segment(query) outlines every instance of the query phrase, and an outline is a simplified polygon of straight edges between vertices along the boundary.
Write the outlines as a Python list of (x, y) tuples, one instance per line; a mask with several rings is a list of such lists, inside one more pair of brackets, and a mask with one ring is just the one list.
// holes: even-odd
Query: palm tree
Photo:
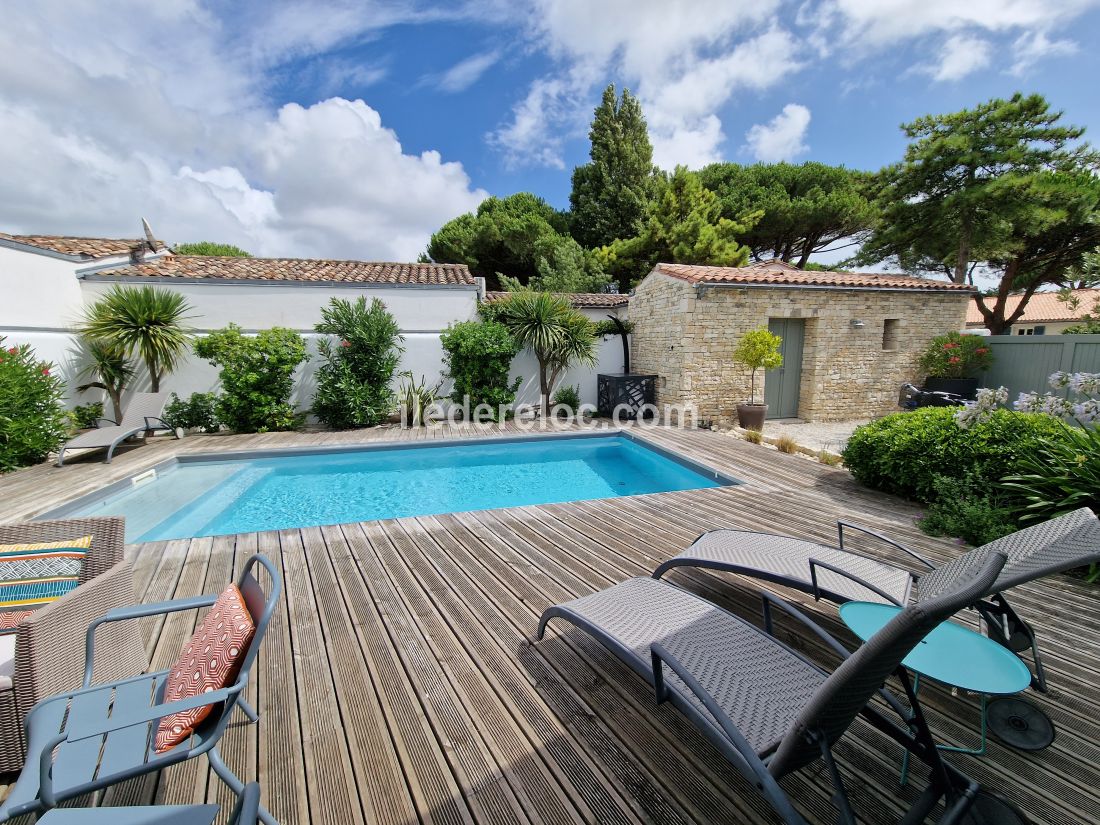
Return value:
[(79, 374), (94, 379), (87, 383), (77, 387), (78, 392), (83, 392), (91, 388), (96, 388), (106, 391), (111, 401), (115, 421), (120, 423), (122, 415), (121, 397), (126, 386), (135, 373), (133, 365), (124, 352), (100, 341), (86, 339), (81, 343), (89, 363)]
[(531, 349), (539, 365), (540, 394), (543, 414), (549, 416), (551, 392), (558, 380), (567, 369), (577, 364), (592, 365), (596, 363), (596, 341), (594, 325), (562, 296), (546, 292), (520, 291), (512, 294), (503, 302), (496, 318), (508, 328), (519, 346)]
[(192, 330), (183, 324), (193, 309), (181, 294), (168, 290), (145, 286), (116, 286), (94, 304), (86, 309), (84, 319), (78, 330), (85, 337), (127, 356), (138, 355), (148, 369), (152, 392), (159, 392), (161, 379), (174, 368), (179, 359), (188, 349)]

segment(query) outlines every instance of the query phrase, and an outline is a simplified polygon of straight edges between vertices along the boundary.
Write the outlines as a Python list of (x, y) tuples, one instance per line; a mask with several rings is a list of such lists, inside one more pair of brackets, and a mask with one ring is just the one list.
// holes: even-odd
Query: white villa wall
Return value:
[[(399, 369), (411, 371), (418, 382), (423, 375), (430, 385), (440, 380), (445, 367), (439, 335), (448, 325), (476, 317), (477, 291), (471, 288), (439, 287), (386, 287), (370, 285), (343, 286), (271, 282), (240, 284), (165, 280), (157, 284), (182, 293), (197, 312), (190, 322), (201, 334), (235, 322), (247, 332), (278, 325), (294, 329), (307, 337), (311, 356), (316, 355), (316, 336), (312, 331), (322, 308), (334, 296), (353, 300), (360, 295), (380, 298), (397, 320), (402, 331), (405, 349)], [(33, 347), (39, 358), (55, 363), (69, 388), (69, 404), (88, 403), (101, 397), (97, 390), (77, 395), (73, 389), (80, 383), (79, 348), (70, 330), (81, 316), (84, 308), (112, 287), (110, 280), (77, 278), (77, 272), (89, 263), (0, 247), (0, 334), (7, 337), (7, 346), (26, 343)], [(597, 367), (571, 370), (561, 382), (580, 386), (582, 401), (595, 403), (597, 372), (622, 372), (622, 345), (617, 335), (599, 342)], [(194, 392), (208, 392), (217, 389), (219, 370), (190, 354), (163, 383), (164, 388), (185, 397)], [(537, 363), (531, 353), (523, 352), (514, 360), (511, 375), (524, 377), (517, 400), (524, 404), (538, 401)], [(313, 375), (319, 364), (314, 356), (299, 372), (292, 400), (300, 408), (308, 408), (313, 391)], [(625, 312), (625, 308), (586, 308), (581, 311), (596, 321)], [(148, 382), (140, 377), (131, 390), (147, 389)]]

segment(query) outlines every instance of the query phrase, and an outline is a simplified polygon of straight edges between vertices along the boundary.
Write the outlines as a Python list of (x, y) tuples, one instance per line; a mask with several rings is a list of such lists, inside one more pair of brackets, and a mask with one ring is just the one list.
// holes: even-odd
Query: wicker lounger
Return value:
[(76, 449), (92, 449), (103, 448), (107, 449), (105, 463), (110, 463), (117, 446), (131, 437), (141, 432), (172, 429), (161, 417), (169, 394), (165, 392), (158, 393), (135, 393), (131, 399), (121, 421), (116, 423), (108, 419), (99, 419), (108, 422), (113, 426), (100, 426), (79, 435), (64, 444), (58, 452), (57, 466), (62, 466), (66, 451)]
[[(939, 623), (989, 592), (1006, 557), (989, 553), (969, 581), (917, 605), (913, 603), (851, 656), (829, 634), (789, 604), (764, 593), (766, 627), (771, 628), (770, 609), (777, 605), (809, 627), (845, 659), (831, 675), (766, 632), (697, 596), (668, 583), (639, 577), (544, 611), (537, 634), (540, 640), (550, 619), (562, 618), (587, 631), (654, 686), (659, 700), (666, 699), (683, 712), (762, 793), (784, 822), (801, 825), (805, 822), (776, 780), (822, 758), (834, 785), (841, 822), (856, 822), (830, 749), (859, 714), (930, 766), (931, 783), (905, 821), (919, 822), (944, 798), (946, 808), (941, 823), (960, 822), (978, 792), (977, 785), (941, 760), (900, 661)], [(897, 670), (916, 714), (910, 730), (896, 723), (868, 703), (876, 693), (884, 693), (897, 713), (904, 712), (899, 702), (880, 687)]]
[[(906, 605), (911, 598), (919, 604), (967, 580), (992, 552), (1004, 553), (1008, 559), (996, 582), (994, 593), (974, 606), (983, 614), (992, 637), (1016, 652), (1031, 649), (1035, 664), (1033, 684), (1038, 689), (1045, 690), (1045, 677), (1033, 630), (1009, 605), (1002, 592), (1016, 586), (1058, 572), (1100, 561), (1100, 523), (1088, 507), (1022, 530), (972, 550), (939, 567), (905, 546), (872, 530), (843, 521), (838, 522), (838, 548), (781, 535), (735, 530), (716, 530), (703, 534), (686, 550), (658, 566), (652, 576), (658, 579), (677, 566), (699, 567), (765, 579), (838, 602), (857, 600)], [(845, 528), (872, 535), (921, 563), (928, 570), (921, 575), (844, 548)]]

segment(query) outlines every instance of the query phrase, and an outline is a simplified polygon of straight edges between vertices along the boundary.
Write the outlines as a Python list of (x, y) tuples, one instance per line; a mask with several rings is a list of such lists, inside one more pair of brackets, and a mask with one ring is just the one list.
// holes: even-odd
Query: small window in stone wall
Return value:
[(885, 351), (893, 351), (899, 349), (900, 319), (885, 319), (883, 328), (882, 349)]

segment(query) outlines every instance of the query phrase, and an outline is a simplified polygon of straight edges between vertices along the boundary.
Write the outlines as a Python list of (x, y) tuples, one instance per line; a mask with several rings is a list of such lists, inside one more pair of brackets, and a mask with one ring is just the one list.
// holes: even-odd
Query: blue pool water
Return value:
[(237, 461), (208, 460), (179, 462), (158, 473), (156, 479), (106, 496), (68, 515), (126, 515), (129, 541), (147, 541), (217, 535), (370, 520), (613, 497), (719, 486), (733, 482), (669, 458), (624, 436), (613, 434), (595, 437), (564, 437), (440, 446), (430, 445), (248, 458)]

